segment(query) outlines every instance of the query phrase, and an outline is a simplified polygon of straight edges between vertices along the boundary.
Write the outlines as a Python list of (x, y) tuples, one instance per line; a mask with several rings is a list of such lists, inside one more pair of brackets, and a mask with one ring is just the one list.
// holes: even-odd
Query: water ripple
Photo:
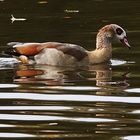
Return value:
[[(58, 90), (70, 90), (83, 91), (89, 91), (93, 90), (91, 91), (95, 90), (99, 90), (101, 88), (97, 87), (95, 87), (91, 86), (93, 87), (89, 86), (48, 86), (47, 89)], [(45, 88), (47, 87), (45, 87), (38, 87), (42, 89)]]
[(0, 120), (17, 120), (24, 121), (22, 120), (27, 121), (71, 121), (86, 122), (111, 122), (118, 121), (113, 119), (99, 118), (94, 118), (84, 117), (86, 118), (78, 117), (72, 117), (74, 118), (70, 117), (55, 116), (43, 115), (25, 115), (21, 114), (23, 115), (15, 114), (0, 114)]
[(140, 136), (127, 136), (122, 139), (124, 140), (140, 140)]
[(71, 110), (72, 108), (71, 107), (59, 106), (0, 106), (0, 110), (42, 110), (40, 111), (45, 110), (53, 110), (54, 111), (59, 110), (63, 111), (61, 110)]
[(130, 89), (126, 89), (125, 91), (127, 92), (140, 93), (140, 88), (134, 88)]
[(15, 127), (15, 125), (7, 124), (0, 124), (0, 128), (3, 127), (3, 128), (6, 127)]
[(112, 66), (116, 66), (126, 64), (127, 62), (127, 61), (115, 59), (113, 59), (112, 61), (111, 59)]
[(37, 100), (54, 101), (69, 101), (86, 102), (114, 102), (131, 103), (140, 103), (140, 97), (120, 97), (108, 96), (104, 96), (88, 95), (70, 95), (62, 94), (64, 95), (52, 94), (54, 95), (47, 94), (43, 94), (35, 93), (37, 94), (31, 93), (0, 93), (0, 98), (3, 99), (22, 99), (33, 100)]
[(19, 87), (19, 85), (13, 84), (0, 84), (0, 88), (15, 88)]
[(36, 137), (34, 135), (21, 133), (0, 133), (0, 137), (7, 138), (19, 138), (32, 137)]

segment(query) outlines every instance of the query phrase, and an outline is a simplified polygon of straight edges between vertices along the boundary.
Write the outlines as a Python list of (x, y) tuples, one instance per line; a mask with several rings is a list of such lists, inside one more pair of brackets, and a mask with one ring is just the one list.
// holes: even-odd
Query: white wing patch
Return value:
[(43, 49), (43, 51), (38, 54), (34, 56), (34, 58), (37, 64), (44, 64), (58, 66), (71, 66), (84, 65), (84, 63), (87, 63), (87, 59), (86, 58), (81, 61), (79, 61), (74, 57), (70, 55), (66, 54), (65, 54), (61, 51), (58, 50), (54, 48), (45, 48), (47, 49)]

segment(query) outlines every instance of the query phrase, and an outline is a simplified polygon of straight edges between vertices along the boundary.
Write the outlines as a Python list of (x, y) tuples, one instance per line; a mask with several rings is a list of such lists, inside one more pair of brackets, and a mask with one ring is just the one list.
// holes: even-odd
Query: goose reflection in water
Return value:
[[(89, 135), (94, 136), (94, 134), (112, 134), (114, 126), (120, 130), (119, 133), (126, 126), (127, 128), (127, 123), (123, 121), (128, 117), (124, 116), (124, 112), (130, 111), (124, 105), (126, 99), (118, 96), (115, 97), (105, 96), (110, 94), (110, 87), (114, 86), (112, 81), (112, 77), (114, 78), (113, 72), (110, 64), (100, 64), (87, 67), (83, 68), (57, 67), (53, 67), (45, 65), (36, 65), (32, 66), (28, 65), (19, 65), (15, 73), (14, 82), (21, 86), (14, 88), (15, 93), (10, 94), (11, 99), (14, 99), (13, 104), (16, 105), (17, 110), (14, 110), (14, 113), (19, 114), (14, 116), (20, 119), (31, 121), (34, 119), (38, 121), (43, 121), (44, 126), (39, 125), (40, 130), (35, 131), (45, 131), (44, 135), (48, 137), (50, 136), (49, 131), (54, 130), (51, 134), (51, 136), (59, 137), (63, 137), (63, 135), (67, 135), (70, 138), (73, 134), (78, 137), (83, 137), (87, 134), (87, 130), (89, 130)], [(126, 82), (123, 86), (119, 84), (115, 86), (120, 86), (124, 89), (128, 84), (124, 75), (121, 82)], [(58, 122), (58, 125), (54, 126), (50, 126), (46, 123), (54, 123)], [(47, 107), (51, 107), (54, 109), (48, 109), (43, 110), (43, 107)], [(61, 107), (65, 110), (58, 109), (58, 111), (56, 107)], [(7, 118), (13, 117), (13, 111), (12, 113)], [(86, 86), (90, 86), (90, 89), (84, 89)], [(136, 123), (136, 120), (131, 120), (131, 123)], [(41, 106), (39, 112), (37, 106), (37, 105)], [(110, 86), (108, 90), (106, 90), (106, 86)], [(120, 104), (120, 98), (124, 103)], [(96, 84), (99, 88), (94, 89)], [(118, 106), (118, 108), (114, 104), (115, 102)], [(115, 123), (117, 119), (119, 123)], [(106, 95), (104, 96), (97, 96), (99, 95)], [(43, 92), (45, 94), (39, 94)], [(72, 132), (68, 132), (69, 129)], [(78, 91), (76, 90), (78, 86)], [(57, 134), (55, 133), (57, 130)], [(40, 136), (42, 135), (40, 132)], [(23, 107), (26, 106), (26, 108)], [(33, 109), (36, 108), (36, 110)]]
[(129, 85), (127, 82), (127, 78), (124, 73), (122, 76), (122, 81), (112, 81), (112, 69), (110, 64), (97, 64), (99, 65), (95, 65), (87, 67), (82, 68), (80, 67), (76, 68), (68, 67), (58, 67), (43, 65), (35, 65), (33, 66), (21, 65), (17, 68), (14, 80), (14, 82), (19, 83), (26, 83), (33, 84), (31, 83), (37, 84), (54, 85), (56, 86), (57, 85), (61, 87), (60, 85), (75, 85), (79, 82), (95, 82), (95, 85), (99, 87), (120, 87), (125, 88), (129, 86)]

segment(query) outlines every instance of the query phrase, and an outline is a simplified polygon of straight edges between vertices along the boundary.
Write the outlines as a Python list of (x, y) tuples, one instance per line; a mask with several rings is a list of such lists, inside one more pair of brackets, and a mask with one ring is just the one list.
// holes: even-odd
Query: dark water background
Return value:
[[(125, 28), (128, 34), (129, 41), (132, 46), (131, 52), (117, 43), (113, 47), (113, 56), (112, 65), (102, 64), (93, 66), (76, 68), (64, 67), (56, 67), (37, 65), (30, 66), (20, 65), (13, 65), (13, 58), (0, 58), (0, 138), (3, 139), (54, 139), (89, 140), (139, 140), (140, 138), (140, 58), (140, 43), (139, 39), (140, 35), (140, 0), (0, 0), (0, 50), (1, 52), (8, 42), (14, 41), (25, 42), (39, 42), (54, 41), (74, 43), (83, 46), (87, 49), (91, 50), (95, 48), (95, 39), (98, 29), (103, 26), (110, 23), (115, 23), (120, 25)], [(10, 18), (12, 14), (17, 18), (22, 18), (27, 19), (24, 21), (17, 21), (11, 22)]]

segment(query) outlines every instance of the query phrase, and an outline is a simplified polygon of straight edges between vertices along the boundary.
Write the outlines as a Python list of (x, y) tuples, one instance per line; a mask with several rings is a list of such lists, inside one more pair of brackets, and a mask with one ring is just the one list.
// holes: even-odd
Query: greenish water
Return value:
[[(103, 64), (86, 67), (75, 68), (65, 67), (55, 67), (40, 65), (33, 65), (29, 66), (21, 65), (13, 65), (14, 59), (5, 57), (0, 58), (0, 139), (59, 139), (84, 140), (86, 139), (91, 140), (95, 139), (100, 140), (140, 140), (140, 134), (140, 78), (140, 61), (139, 57), (140, 53), (139, 43), (140, 29), (140, 2), (137, 0), (132, 1), (128, 0), (70, 0), (72, 1), (64, 0), (11, 0), (7, 1), (0, 1), (0, 52), (7, 43), (12, 41), (25, 42), (40, 42), (53, 41), (74, 43), (82, 46), (89, 50), (95, 48), (95, 39), (98, 29), (103, 26), (110, 23), (115, 23), (120, 25), (126, 29), (132, 50), (127, 49), (118, 44), (114, 44), (113, 49), (113, 59), (111, 65)], [(12, 22), (11, 17), (12, 13), (17, 18), (22, 18), (27, 20), (16, 21)]]

